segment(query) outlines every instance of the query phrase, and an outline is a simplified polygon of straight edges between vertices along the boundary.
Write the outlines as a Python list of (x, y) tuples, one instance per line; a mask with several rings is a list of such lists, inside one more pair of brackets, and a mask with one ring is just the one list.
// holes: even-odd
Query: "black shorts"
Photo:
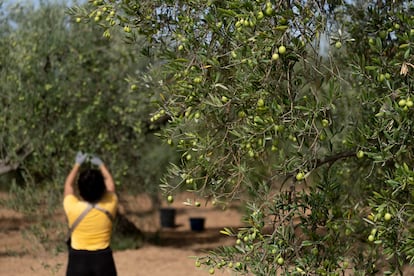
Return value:
[(117, 274), (112, 252), (110, 248), (95, 251), (81, 250), (76, 250), (72, 248), (69, 248), (69, 256), (67, 269), (66, 276), (116, 276)]

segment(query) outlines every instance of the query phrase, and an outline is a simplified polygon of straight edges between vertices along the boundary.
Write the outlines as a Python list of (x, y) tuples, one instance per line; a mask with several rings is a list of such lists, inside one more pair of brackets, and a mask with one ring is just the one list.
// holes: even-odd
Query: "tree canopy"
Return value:
[(108, 1), (98, 0), (73, 15), (86, 20), (93, 20), (104, 28), (105, 34), (121, 28), (130, 44), (144, 35), (149, 51), (165, 61), (161, 69), (165, 80), (155, 86), (160, 110), (152, 116), (153, 121), (167, 116), (169, 122), (161, 136), (182, 154), (181, 164), (171, 167), (162, 186), (167, 195), (185, 189), (216, 203), (236, 199), (245, 199), (251, 209), (246, 216), (247, 228), (234, 230), (227, 229), (223, 232), (238, 239), (236, 245), (219, 250), (199, 260), (213, 272), (215, 268), (230, 267), (236, 271), (264, 275), (279, 273), (334, 275), (351, 268), (356, 273), (374, 273), (378, 271), (401, 272), (404, 264), (413, 259), (411, 225), (413, 216), (412, 201), (413, 168), (412, 147), (412, 89), (413, 77), (412, 50), (414, 37), (412, 4), (408, 1), (202, 1)]
[[(102, 35), (101, 29), (93, 24), (81, 24), (67, 14), (67, 3), (61, 3), (42, 3), (36, 8), (27, 3), (6, 6), (2, 17), (0, 46), (2, 50), (0, 72), (0, 77), (2, 84), (0, 102), (0, 119), (2, 130), (0, 134), (0, 174), (18, 177), (1, 177), (8, 187), (13, 186), (16, 193), (20, 193), (15, 203), (16, 207), (36, 212), (40, 203), (51, 204), (44, 210), (54, 211), (60, 204), (64, 180), (78, 150), (98, 154), (111, 169), (118, 185), (130, 191), (142, 191), (157, 195), (159, 179), (166, 165), (176, 157), (172, 150), (160, 144), (149, 124), (148, 114), (153, 111), (152, 100), (148, 95), (137, 91), (131, 76), (150, 83), (154, 80), (142, 77), (142, 73), (151, 69), (150, 60), (155, 68), (156, 60), (140, 55), (141, 45), (125, 44), (120, 33), (113, 33), (114, 40)], [(15, 179), (17, 185), (11, 185)]]

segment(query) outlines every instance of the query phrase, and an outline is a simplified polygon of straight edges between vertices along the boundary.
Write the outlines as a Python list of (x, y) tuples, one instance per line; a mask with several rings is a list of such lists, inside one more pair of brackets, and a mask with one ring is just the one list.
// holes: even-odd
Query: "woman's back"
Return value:
[[(113, 193), (107, 192), (101, 200), (96, 204), (100, 209), (92, 208), (73, 230), (71, 238), (71, 244), (72, 248), (82, 250), (96, 250), (109, 248), (112, 231), (112, 222), (110, 217), (102, 210), (106, 210), (113, 217), (115, 218), (117, 202), (117, 196)], [(69, 225), (73, 225), (75, 221), (84, 211), (87, 207), (88, 203), (79, 199), (74, 195), (67, 195), (65, 198), (63, 203), (65, 212), (68, 219)]]

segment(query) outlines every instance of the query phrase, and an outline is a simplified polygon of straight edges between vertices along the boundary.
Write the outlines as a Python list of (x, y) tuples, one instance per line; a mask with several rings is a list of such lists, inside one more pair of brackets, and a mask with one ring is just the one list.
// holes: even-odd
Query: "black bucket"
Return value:
[(203, 231), (205, 228), (205, 218), (197, 217), (193, 217), (195, 218), (190, 218), (190, 226), (192, 231)]
[(176, 209), (174, 208), (161, 208), (160, 211), (160, 217), (161, 227), (172, 228), (176, 226), (175, 223)]

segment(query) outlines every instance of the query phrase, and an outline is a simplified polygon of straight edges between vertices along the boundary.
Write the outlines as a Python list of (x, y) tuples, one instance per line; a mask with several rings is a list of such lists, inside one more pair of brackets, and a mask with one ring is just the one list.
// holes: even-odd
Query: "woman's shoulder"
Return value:
[(73, 194), (67, 194), (69, 195), (65, 195), (63, 201), (65, 203), (73, 203), (78, 202), (80, 201), (78, 197)]
[(83, 209), (85, 208), (86, 204), (87, 203), (81, 200), (76, 196), (72, 194), (68, 194), (70, 195), (66, 195), (63, 200), (63, 206), (65, 210), (65, 211), (69, 212), (69, 210), (77, 210), (78, 208)]
[(100, 202), (105, 203), (113, 202), (117, 202), (118, 198), (116, 194), (117, 193), (111, 192), (106, 192)]
[(108, 211), (114, 216), (115, 216), (116, 211), (118, 204), (118, 199), (116, 194), (112, 192), (106, 192), (104, 196), (98, 203), (98, 205)]

